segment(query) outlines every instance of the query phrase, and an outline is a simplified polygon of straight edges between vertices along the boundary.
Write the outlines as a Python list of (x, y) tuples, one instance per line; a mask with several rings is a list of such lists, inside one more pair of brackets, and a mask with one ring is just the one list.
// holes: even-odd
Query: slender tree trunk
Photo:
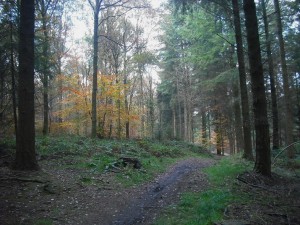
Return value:
[(207, 127), (206, 120), (207, 118), (206, 113), (204, 109), (201, 109), (201, 113), (202, 125), (202, 144), (205, 145), (207, 144), (207, 131), (206, 133)]
[(250, 67), (251, 83), (253, 98), (253, 108), (255, 125), (256, 139), (256, 158), (254, 170), (262, 175), (271, 176), (271, 164), (270, 145), (269, 128), (267, 114), (267, 106), (264, 82), (263, 70), (261, 56), (260, 43), (259, 39), (258, 26), (256, 14), (256, 8), (254, 0), (244, 0), (243, 4), (245, 15), (245, 22), (247, 34), (248, 48), (248, 54)]
[(118, 78), (117, 77), (117, 81), (116, 82), (118, 86), (118, 98), (117, 102), (118, 110), (118, 125), (117, 134), (119, 141), (121, 138), (122, 129), (121, 124), (121, 93), (120, 86)]
[(174, 108), (176, 107), (172, 108), (172, 112), (173, 122), (173, 138), (176, 139), (177, 137), (177, 132), (176, 128), (177, 130), (176, 122), (177, 124), (176, 117), (176, 108)]
[[(293, 116), (291, 102), (291, 97), (289, 84), (289, 80), (286, 61), (285, 50), (283, 35), (281, 17), (281, 13), (280, 9), (279, 2), (278, 0), (274, 0), (275, 12), (276, 12), (277, 32), (279, 42), (280, 52), (281, 65), (282, 69), (283, 87), (284, 92), (285, 112), (285, 127), (286, 145), (288, 145), (292, 144), (293, 140)], [(288, 152), (288, 157), (292, 159), (295, 155), (294, 149), (289, 147)]]
[(34, 15), (34, 0), (28, 0), (26, 1), (21, 1), (20, 14), (19, 55), (19, 74), (18, 78), (19, 82), (18, 94), (19, 108), (18, 107), (19, 120), (17, 138), (16, 158), (14, 168), (18, 170), (36, 170), (39, 168), (37, 162), (35, 152), (35, 125), (34, 98)]
[(180, 140), (184, 140), (183, 131), (183, 127), (182, 110), (181, 102), (179, 100), (178, 102), (178, 119), (179, 117), (178, 124), (179, 124), (178, 128), (179, 132), (178, 131), (178, 136)]
[(128, 50), (127, 49), (126, 42), (123, 38), (124, 52), (124, 74), (123, 83), (125, 88), (124, 89), (124, 99), (125, 111), (127, 116), (125, 124), (125, 133), (126, 139), (129, 139), (130, 137), (130, 121), (129, 119), (130, 113), (128, 99), (126, 98), (128, 98), (127, 83), (127, 54)]
[(271, 49), (271, 42), (269, 32), (269, 28), (267, 15), (265, 3), (265, 0), (261, 0), (262, 7), (263, 11), (263, 18), (265, 27), (266, 47), (267, 48), (268, 66), (270, 79), (271, 93), (272, 110), (273, 136), (273, 149), (278, 149), (279, 147), (279, 136), (278, 125), (279, 121), (278, 118), (277, 97), (275, 83), (275, 76), (273, 67), (274, 67), (273, 59)]
[(185, 92), (184, 100), (183, 105), (184, 103), (184, 113), (183, 111), (184, 115), (184, 141), (188, 141), (188, 116), (187, 101), (186, 94)]
[(144, 109), (144, 87), (143, 82), (144, 84), (143, 79), (144, 81), (143, 76), (142, 70), (139, 65), (139, 73), (138, 71), (140, 78), (140, 91), (141, 95), (140, 100), (140, 104), (141, 120), (141, 137), (144, 138), (145, 134), (145, 117), (144, 112), (145, 114)]
[(13, 108), (14, 126), (15, 130), (15, 134), (17, 134), (17, 128), (18, 130), (17, 122), (18, 124), (17, 115), (17, 108), (16, 91), (15, 73), (14, 57), (13, 44), (13, 25), (11, 20), (10, 22), (10, 43), (11, 47), (10, 51), (11, 70), (12, 84), (12, 92)]
[(210, 112), (209, 110), (207, 114), (207, 118), (208, 132), (208, 138), (209, 146), (211, 146), (211, 121), (210, 117), (211, 119)]
[(236, 152), (240, 152), (243, 148), (244, 147), (243, 144), (244, 140), (243, 135), (242, 123), (241, 114), (239, 93), (238, 84), (238, 80), (234, 80), (233, 87), (234, 106), (234, 112), (235, 118), (234, 122), (235, 126), (235, 130), (236, 148)]
[[(239, 82), (239, 78), (237, 77), (233, 79), (232, 90), (233, 88), (233, 98), (234, 104), (233, 102), (234, 110), (234, 120), (235, 132), (236, 148), (236, 152), (240, 152), (243, 148), (244, 147), (243, 145), (244, 141), (243, 134), (242, 122), (241, 115), (240, 101), (239, 86), (238, 88)], [(234, 45), (230, 46), (232, 47), (231, 63), (230, 63), (232, 68), (235, 68), (236, 66), (233, 58), (234, 52)], [(233, 154), (235, 152), (233, 148), (232, 150)]]
[[(125, 127), (126, 132), (125, 130), (126, 134), (126, 139), (129, 139), (130, 137), (130, 125), (129, 116), (130, 114), (129, 109), (129, 105), (128, 103), (126, 91), (125, 92), (125, 108), (128, 119), (127, 117)], [(125, 80), (124, 83), (125, 85), (127, 82), (125, 84)]]
[(240, 87), (241, 95), (242, 117), (243, 121), (244, 151), (243, 157), (249, 160), (253, 160), (252, 146), (251, 137), (251, 131), (250, 118), (249, 109), (248, 96), (246, 80), (246, 73), (244, 56), (243, 47), (242, 33), (241, 29), (239, 9), (238, 0), (232, 0), (234, 18), (235, 36), (237, 47), (237, 52), (238, 60), (239, 68), (238, 66), (239, 71)]
[(149, 89), (150, 101), (149, 109), (150, 125), (150, 135), (152, 139), (154, 136), (154, 126), (155, 122), (154, 107), (154, 97), (153, 84), (152, 77), (150, 77), (149, 80), (149, 87), (150, 91)]
[(94, 31), (93, 44), (93, 72), (92, 91), (92, 122), (91, 137), (94, 138), (96, 137), (97, 131), (97, 87), (98, 63), (98, 51), (99, 47), (98, 42), (98, 36), (99, 18), (100, 8), (102, 0), (95, 0), (95, 4), (93, 8), (94, 12), (94, 28), (93, 33)]
[(62, 104), (63, 98), (63, 83), (61, 67), (61, 59), (60, 57), (58, 64), (59, 62), (58, 69), (58, 73), (60, 78), (59, 79), (59, 101), (58, 108), (59, 106), (58, 122), (61, 123), (63, 122), (62, 109), (63, 111), (63, 102)]
[(221, 155), (222, 153), (222, 142), (221, 127), (220, 122), (221, 124), (220, 117), (220, 113), (218, 112), (216, 112), (215, 125), (216, 141), (216, 143), (217, 155)]
[(42, 81), (43, 85), (43, 135), (48, 135), (49, 131), (49, 77), (50, 73), (49, 68), (49, 37), (47, 25), (47, 15), (45, 3), (46, 2), (42, 1), (40, 2), (41, 6), (42, 24), (43, 33), (44, 37), (43, 44), (42, 52), (43, 50), (43, 57), (42, 61), (43, 69), (42, 73), (43, 75)]
[(177, 78), (176, 83), (176, 92), (177, 90), (176, 97), (177, 106), (178, 114), (177, 112), (178, 117), (177, 124), (178, 122), (177, 130), (178, 128), (178, 133), (177, 135), (179, 140), (183, 140), (182, 129), (182, 112), (181, 108), (180, 97), (178, 91), (179, 93), (179, 82)]

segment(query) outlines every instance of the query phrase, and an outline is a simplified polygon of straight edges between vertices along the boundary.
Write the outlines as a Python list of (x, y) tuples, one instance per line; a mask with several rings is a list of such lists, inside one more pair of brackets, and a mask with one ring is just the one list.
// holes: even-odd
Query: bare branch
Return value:
[(116, 41), (110, 38), (109, 36), (103, 35), (100, 34), (99, 37), (103, 37), (112, 42), (122, 47), (124, 47), (124, 45), (119, 43)]
[(92, 8), (93, 10), (94, 11), (95, 11), (95, 7), (92, 2), (92, 0), (88, 0), (88, 2)]
[(226, 41), (226, 42), (232, 46), (234, 46), (234, 43), (232, 43), (227, 39), (219, 34), (216, 35), (218, 36), (222, 39)]
[(110, 4), (106, 4), (101, 8), (99, 9), (101, 10), (106, 9), (112, 7), (122, 7), (128, 9), (135, 9), (150, 8), (150, 6), (149, 5), (141, 6), (131, 6), (127, 4), (132, 0), (129, 0), (125, 1), (119, 0), (115, 2)]
[(103, 23), (111, 18), (120, 18), (121, 17), (130, 11), (132, 10), (130, 9), (120, 14), (116, 15), (112, 15), (108, 16), (100, 21), (99, 26)]

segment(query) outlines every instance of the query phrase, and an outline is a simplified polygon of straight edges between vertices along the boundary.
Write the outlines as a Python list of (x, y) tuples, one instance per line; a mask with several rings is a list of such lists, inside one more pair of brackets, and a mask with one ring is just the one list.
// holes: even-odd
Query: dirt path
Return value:
[(180, 162), (170, 168), (167, 172), (160, 176), (153, 182), (142, 187), (144, 190), (128, 202), (129, 203), (119, 214), (116, 219), (113, 220), (112, 224), (117, 225), (147, 224), (151, 224), (163, 207), (173, 204), (177, 202), (182, 192), (192, 191), (197, 192), (202, 190), (208, 185), (204, 175), (200, 169), (208, 166), (212, 164), (212, 161), (207, 159), (189, 159)]
[[(181, 193), (186, 192), (196, 192), (204, 190), (208, 184), (205, 176), (201, 171), (202, 168), (207, 167), (213, 164), (215, 160), (209, 159), (195, 159), (191, 158), (179, 162), (172, 166), (164, 173), (159, 176), (153, 181), (146, 184), (131, 188), (125, 189), (120, 186), (111, 183), (109, 174), (92, 178), (98, 180), (103, 185), (82, 185), (78, 184), (78, 171), (65, 169), (66, 170), (56, 170), (48, 161), (44, 166), (44, 172), (33, 175), (34, 178), (29, 177), (25, 174), (17, 174), (17, 177), (26, 177), (23, 179), (10, 179), (16, 176), (15, 172), (1, 168), (0, 175), (5, 175), (0, 186), (0, 224), (6, 225), (13, 224), (32, 224), (33, 221), (39, 221), (44, 219), (49, 220), (56, 224), (81, 224), (90, 225), (94, 224), (99, 225), (119, 225), (150, 224), (157, 218), (163, 207), (174, 204), (179, 200)], [(51, 183), (48, 182), (49, 178), (47, 175), (51, 172)]]

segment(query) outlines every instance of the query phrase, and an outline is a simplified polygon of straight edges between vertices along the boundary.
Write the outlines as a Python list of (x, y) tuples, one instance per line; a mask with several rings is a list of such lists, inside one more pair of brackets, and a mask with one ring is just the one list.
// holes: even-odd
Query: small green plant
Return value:
[(251, 163), (242, 159), (238, 156), (231, 156), (233, 157), (224, 158), (216, 165), (212, 167), (210, 167), (204, 170), (209, 176), (209, 180), (211, 181), (213, 185), (217, 186), (221, 186), (226, 185), (226, 183), (229, 179), (229, 182), (236, 178), (237, 175), (241, 173), (247, 169), (249, 169), (252, 167)]
[(53, 221), (50, 219), (37, 219), (39, 220), (35, 221), (33, 225), (53, 225)]
[(103, 172), (113, 166), (117, 161), (118, 160), (114, 157), (108, 155), (104, 155), (105, 154), (101, 155), (97, 155), (93, 156), (93, 158), (88, 161), (84, 163), (83, 162), (83, 167), (94, 170), (95, 171), (99, 172)]
[(155, 225), (166, 225), (164, 224), (173, 225), (179, 224), (198, 225), (198, 224), (205, 225), (209, 225), (222, 219), (224, 210), (228, 204), (241, 201), (245, 199), (245, 196), (235, 196), (233, 193), (233, 182), (238, 174), (243, 172), (251, 166), (249, 163), (237, 157), (223, 158), (217, 165), (205, 169), (205, 171), (211, 184), (211, 188), (209, 190), (199, 193), (184, 193), (179, 204), (171, 207), (165, 211), (163, 216), (156, 221)]

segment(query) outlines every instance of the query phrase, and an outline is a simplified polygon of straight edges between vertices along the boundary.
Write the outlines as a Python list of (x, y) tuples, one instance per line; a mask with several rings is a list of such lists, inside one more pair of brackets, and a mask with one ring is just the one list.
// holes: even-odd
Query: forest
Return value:
[(54, 0), (7, 0), (0, 3), (0, 224), (50, 225), (55, 224), (159, 224), (236, 225), (259, 224), (299, 224), (300, 184), (300, 0)]

